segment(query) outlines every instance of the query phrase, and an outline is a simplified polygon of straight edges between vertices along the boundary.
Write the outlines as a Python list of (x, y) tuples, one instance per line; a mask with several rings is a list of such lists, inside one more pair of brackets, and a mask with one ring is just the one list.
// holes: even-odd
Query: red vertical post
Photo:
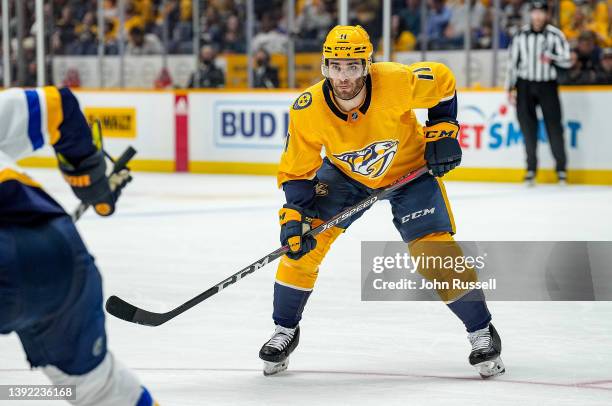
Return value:
[(175, 97), (175, 103), (174, 107), (175, 115), (175, 172), (187, 172), (188, 170), (189, 157), (188, 136), (188, 94), (177, 94)]

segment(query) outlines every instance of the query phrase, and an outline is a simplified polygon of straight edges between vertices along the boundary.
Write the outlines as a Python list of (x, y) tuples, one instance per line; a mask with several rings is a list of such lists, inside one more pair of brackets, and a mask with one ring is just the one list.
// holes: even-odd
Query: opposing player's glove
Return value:
[(428, 122), (424, 129), (426, 145), (424, 157), (432, 174), (437, 177), (441, 177), (460, 164), (462, 155), (462, 150), (456, 138), (459, 130), (458, 123), (450, 121), (438, 121), (436, 122)]
[(279, 220), (281, 228), (280, 237), (281, 245), (289, 245), (289, 250), (286, 255), (290, 258), (295, 260), (299, 259), (316, 247), (317, 241), (313, 236), (304, 236), (311, 228), (312, 222), (314, 217), (314, 213), (306, 213), (306, 211), (298, 206), (290, 204), (286, 204), (279, 210)]
[(116, 202), (119, 197), (121, 190), (131, 179), (129, 171), (125, 169), (106, 178), (106, 164), (103, 152), (99, 150), (94, 153), (83, 160), (76, 165), (71, 164), (64, 158), (59, 155), (59, 166), (66, 180), (71, 187), (75, 195), (84, 203), (93, 206), (96, 213), (102, 216), (110, 216), (114, 211)]

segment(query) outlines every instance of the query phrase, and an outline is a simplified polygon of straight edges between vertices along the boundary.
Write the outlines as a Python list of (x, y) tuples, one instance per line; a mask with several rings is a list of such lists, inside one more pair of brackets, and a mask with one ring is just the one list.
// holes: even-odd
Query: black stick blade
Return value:
[(108, 313), (120, 319), (133, 323), (149, 326), (158, 326), (164, 323), (174, 316), (172, 312), (166, 313), (160, 313), (150, 312), (139, 308), (129, 303), (118, 297), (113, 295), (107, 299), (105, 308)]
[(118, 297), (113, 295), (107, 299), (105, 307), (107, 312), (112, 315), (118, 318), (129, 322), (133, 322), (137, 309), (135, 306), (129, 303)]

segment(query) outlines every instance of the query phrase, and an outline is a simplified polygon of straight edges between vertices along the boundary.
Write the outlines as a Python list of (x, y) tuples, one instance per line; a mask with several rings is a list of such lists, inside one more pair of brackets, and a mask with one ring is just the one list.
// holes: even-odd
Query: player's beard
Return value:
[[(364, 76), (353, 81), (347, 79), (343, 81), (340, 80), (336, 81), (331, 81), (333, 93), (336, 98), (347, 101), (352, 99), (358, 95), (363, 88), (365, 84), (366, 79)], [(339, 87), (340, 85), (345, 88)]]

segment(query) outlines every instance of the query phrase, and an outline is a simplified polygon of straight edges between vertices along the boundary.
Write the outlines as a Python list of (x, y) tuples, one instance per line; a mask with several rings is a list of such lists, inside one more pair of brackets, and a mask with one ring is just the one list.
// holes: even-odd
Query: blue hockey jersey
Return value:
[(31, 154), (49, 143), (53, 148), (70, 162), (75, 164), (95, 152), (90, 129), (74, 95), (68, 88), (44, 87), (45, 88), (27, 89), (13, 88), (0, 92), (0, 227), (13, 224), (30, 224), (66, 214), (62, 207), (43, 190), (41, 186), (16, 166), (15, 161)]

